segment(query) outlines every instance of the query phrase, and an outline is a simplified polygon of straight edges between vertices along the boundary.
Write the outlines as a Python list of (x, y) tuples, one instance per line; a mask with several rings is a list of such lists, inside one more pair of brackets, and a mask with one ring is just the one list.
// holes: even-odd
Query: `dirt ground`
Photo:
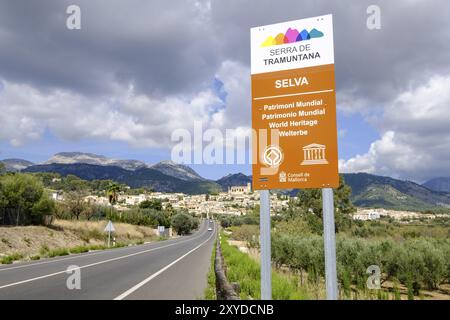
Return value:
[[(36, 226), (0, 227), (0, 256), (16, 253), (20, 253), (25, 257), (38, 254), (40, 249), (45, 246), (50, 249), (61, 248), (70, 248), (82, 245), (91, 244), (105, 244), (106, 235), (103, 231), (107, 223), (106, 221), (79, 221), (57, 220), (50, 227)], [(122, 223), (114, 223), (116, 242), (150, 241), (156, 239), (156, 230), (148, 227), (138, 226)]]

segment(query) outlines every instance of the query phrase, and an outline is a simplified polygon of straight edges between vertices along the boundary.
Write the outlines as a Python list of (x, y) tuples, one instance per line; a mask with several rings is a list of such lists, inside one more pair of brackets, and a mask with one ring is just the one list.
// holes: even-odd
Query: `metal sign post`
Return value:
[(270, 195), (269, 190), (260, 190), (260, 235), (261, 257), (261, 300), (272, 300), (271, 272), (271, 260), (270, 217)]
[(104, 230), (104, 232), (108, 232), (108, 247), (110, 247), (111, 233), (115, 231), (115, 229), (113, 225), (111, 220), (109, 220)]
[(337, 278), (336, 263), (335, 229), (334, 214), (334, 206), (333, 189), (329, 188), (322, 188), (323, 213), (324, 243), (325, 265), (326, 291), (328, 300), (337, 300), (338, 298)]

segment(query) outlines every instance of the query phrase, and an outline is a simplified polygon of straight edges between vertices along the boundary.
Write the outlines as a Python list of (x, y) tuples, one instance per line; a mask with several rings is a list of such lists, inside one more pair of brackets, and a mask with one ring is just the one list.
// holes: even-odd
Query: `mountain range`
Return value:
[(42, 164), (51, 164), (55, 163), (64, 164), (69, 164), (80, 163), (97, 165), (108, 166), (117, 166), (129, 170), (134, 170), (147, 166), (144, 162), (137, 160), (123, 160), (111, 159), (104, 156), (90, 153), (74, 152), (61, 152), (54, 155), (49, 159)]
[(438, 191), (450, 193), (450, 177), (438, 177), (440, 178), (435, 178), (431, 179), (422, 185), (434, 191)]
[(35, 164), (31, 162), (26, 160), (20, 159), (10, 158), (12, 159), (5, 159), (0, 161), (0, 162), (4, 164), (6, 171), (14, 172), (19, 171)]
[[(2, 161), (8, 171), (38, 172), (53, 172), (65, 175), (72, 174), (86, 180), (103, 179), (109, 179), (126, 184), (133, 188), (142, 187), (151, 187), (157, 191), (166, 192), (181, 192), (190, 194), (213, 193), (222, 190), (227, 190), (229, 186), (251, 183), (252, 178), (242, 173), (230, 174), (215, 181), (203, 178), (189, 166), (178, 164), (171, 161), (164, 161), (151, 165), (138, 160), (117, 160), (89, 153), (71, 152), (57, 153), (42, 164), (35, 164), (29, 161), (21, 159), (6, 159)], [(359, 207), (379, 207), (403, 210), (425, 210), (446, 207), (450, 207), (450, 178), (436, 178), (426, 182), (422, 185), (410, 181), (406, 181), (364, 173), (343, 174), (346, 183), (352, 187), (352, 201)], [(299, 190), (283, 190), (295, 196)]]

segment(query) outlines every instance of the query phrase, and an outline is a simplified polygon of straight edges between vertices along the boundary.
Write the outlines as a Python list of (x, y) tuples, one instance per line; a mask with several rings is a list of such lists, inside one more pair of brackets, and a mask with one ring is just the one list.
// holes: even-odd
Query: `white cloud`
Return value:
[(381, 138), (371, 144), (368, 152), (362, 155), (358, 155), (346, 161), (340, 160), (340, 168), (342, 172), (356, 172), (361, 171), (411, 179), (419, 181), (435, 176), (450, 176), (450, 114), (449, 110), (450, 102), (450, 76), (448, 77), (433, 77), (426, 84), (402, 93), (390, 104), (385, 107), (383, 115), (380, 120)]
[(40, 90), (28, 84), (20, 84), (4, 80), (0, 94), (0, 105), (1, 115), (0, 140), (8, 140), (12, 145), (18, 146), (30, 141), (39, 139), (47, 129), (60, 138), (67, 140), (76, 140), (84, 138), (99, 138), (126, 142), (133, 146), (167, 148), (172, 147), (171, 134), (175, 129), (186, 129), (192, 132), (195, 122), (203, 122), (203, 129), (214, 128), (222, 130), (224, 135), (226, 129), (238, 129), (237, 133), (246, 130), (250, 121), (249, 75), (247, 69), (238, 63), (226, 60), (219, 69), (216, 76), (223, 84), (226, 95), (226, 106), (215, 90), (207, 88), (190, 95), (168, 95), (163, 98), (150, 96), (136, 91), (133, 85), (121, 90), (117, 89), (111, 96), (88, 96), (62, 89), (54, 90)]
[(99, 97), (89, 97), (63, 90), (56, 90), (43, 92), (29, 85), (3, 81), (3, 89), (0, 95), (1, 122), (0, 131), (0, 140), (4, 139), (17, 146), (32, 140), (39, 139), (47, 128), (60, 138), (68, 140), (75, 140), (83, 138), (99, 138), (123, 141), (135, 146), (148, 147), (169, 147), (171, 132), (178, 128), (192, 129), (194, 121), (202, 121), (208, 123), (210, 110), (222, 102), (211, 90), (200, 91), (191, 97), (177, 96), (169, 96), (163, 99), (152, 98), (142, 94), (137, 94), (131, 86), (125, 93), (118, 92), (113, 98)]

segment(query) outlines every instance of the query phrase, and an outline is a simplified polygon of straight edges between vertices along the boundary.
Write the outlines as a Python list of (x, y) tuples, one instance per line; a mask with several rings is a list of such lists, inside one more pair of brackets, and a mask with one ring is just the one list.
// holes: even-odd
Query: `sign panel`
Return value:
[(111, 220), (109, 220), (104, 230), (104, 232), (115, 232), (115, 227), (113, 225)]
[(252, 28), (251, 34), (252, 125), (254, 131), (253, 142), (253, 183), (254, 189), (316, 188), (334, 188), (339, 186), (338, 166), (334, 62), (332, 14), (317, 17)]

